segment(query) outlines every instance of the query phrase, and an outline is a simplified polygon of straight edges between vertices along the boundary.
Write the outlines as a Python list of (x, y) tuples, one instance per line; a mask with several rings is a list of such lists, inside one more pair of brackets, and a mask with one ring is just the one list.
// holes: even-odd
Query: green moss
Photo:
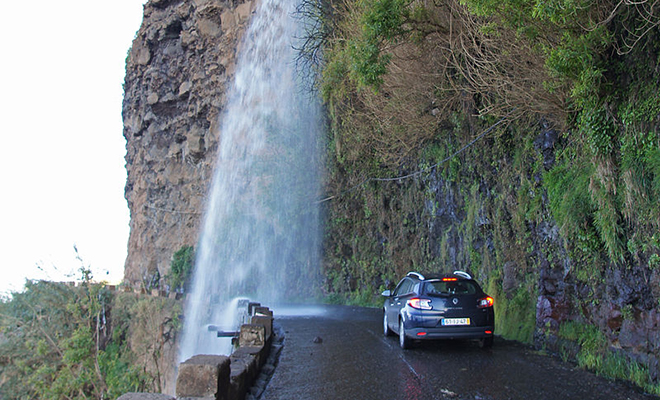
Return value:
[(377, 291), (369, 288), (361, 289), (352, 293), (348, 299), (347, 304), (368, 307), (381, 307), (383, 304), (383, 299)]
[(577, 343), (580, 347), (575, 359), (580, 367), (585, 368), (612, 379), (620, 379), (632, 382), (650, 393), (660, 394), (660, 385), (652, 380), (648, 367), (638, 362), (631, 360), (622, 353), (610, 349), (607, 338), (596, 326), (572, 321), (568, 321), (561, 324), (558, 334), (560, 338)]
[(183, 246), (173, 254), (169, 273), (166, 277), (166, 280), (173, 291), (188, 291), (193, 270), (195, 255), (194, 248), (191, 246)]
[(510, 299), (505, 295), (501, 287), (501, 279), (497, 273), (488, 280), (487, 293), (495, 299), (495, 330), (497, 334), (511, 340), (516, 340), (525, 343), (531, 343), (532, 341), (536, 323), (535, 318), (536, 313), (535, 308), (536, 304), (533, 298), (530, 294), (531, 288), (525, 285), (517, 290)]

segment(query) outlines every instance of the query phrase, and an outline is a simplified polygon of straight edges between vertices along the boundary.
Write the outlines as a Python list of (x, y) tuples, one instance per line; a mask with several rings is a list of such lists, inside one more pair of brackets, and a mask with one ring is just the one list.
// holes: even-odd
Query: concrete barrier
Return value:
[(273, 316), (273, 312), (267, 307), (266, 307), (259, 306), (254, 308), (254, 316), (267, 316), (272, 318)]
[(231, 361), (231, 369), (230, 382), (231, 386), (229, 392), (231, 400), (240, 400), (244, 399), (248, 391), (256, 379), (262, 366), (267, 358), (270, 342), (268, 345), (252, 347), (241, 347), (234, 352), (230, 357)]
[(218, 355), (196, 355), (180, 364), (177, 380), (176, 389), (176, 396), (179, 398), (196, 398), (220, 400), (228, 400), (228, 389), (230, 382), (230, 361), (229, 357)]
[(239, 334), (239, 347), (261, 347), (265, 345), (268, 337), (266, 327), (260, 324), (245, 324), (241, 326)]
[[(176, 395), (178, 399), (231, 400), (244, 400), (254, 384), (269, 356), (273, 337), (273, 312), (266, 307), (262, 307), (259, 303), (249, 303), (247, 307), (251, 316), (251, 323), (241, 325), (238, 341), (239, 347), (229, 357), (223, 356), (197, 355), (180, 364), (176, 387)], [(121, 400), (151, 400), (144, 398), (131, 398)]]
[(255, 308), (257, 307), (261, 307), (261, 304), (256, 302), (249, 302), (248, 305), (248, 314), (250, 315), (254, 315)]
[(272, 337), (273, 327), (273, 317), (259, 316), (256, 315), (251, 317), (251, 325), (264, 326), (265, 330), (265, 339)]

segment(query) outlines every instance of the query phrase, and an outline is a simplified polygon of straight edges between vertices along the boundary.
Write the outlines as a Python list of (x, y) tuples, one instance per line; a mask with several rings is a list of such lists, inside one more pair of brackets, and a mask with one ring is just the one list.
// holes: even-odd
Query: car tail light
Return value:
[(431, 310), (432, 308), (430, 299), (417, 298), (413, 298), (409, 300), (408, 300), (407, 304), (411, 307), (416, 309), (427, 310)]
[(456, 281), (459, 279), (455, 278), (443, 278), (442, 281), (445, 282), (451, 282)]
[(494, 300), (492, 297), (488, 296), (478, 300), (477, 307), (479, 308), (483, 308), (492, 307), (494, 304)]

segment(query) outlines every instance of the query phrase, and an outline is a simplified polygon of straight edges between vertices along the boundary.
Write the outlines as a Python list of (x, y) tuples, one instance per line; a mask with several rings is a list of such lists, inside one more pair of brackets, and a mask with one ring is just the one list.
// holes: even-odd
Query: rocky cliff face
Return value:
[(145, 5), (143, 22), (127, 58), (123, 109), (124, 135), (127, 141), (126, 165), (128, 176), (125, 193), (131, 213), (128, 255), (125, 266), (125, 281), (132, 283), (149, 283), (168, 272), (172, 254), (183, 245), (195, 245), (207, 191), (211, 179), (218, 140), (218, 119), (225, 101), (226, 90), (233, 74), (237, 44), (253, 8), (253, 1), (189, 0), (151, 0)]
[[(660, 272), (644, 258), (618, 263), (610, 260), (594, 265), (587, 264), (570, 252), (561, 228), (548, 212), (548, 198), (542, 187), (543, 171), (553, 168), (555, 151), (559, 145), (556, 132), (539, 127), (528, 139), (529, 157), (518, 171), (513, 171), (514, 158), (508, 148), (502, 151), (502, 144), (511, 143), (506, 132), (497, 138), (486, 138), (483, 146), (476, 146), (457, 157), (456, 173), (449, 166), (428, 169), (419, 175), (406, 170), (399, 174), (409, 178), (359, 187), (336, 198), (329, 204), (324, 259), (325, 285), (329, 293), (343, 292), (360, 302), (384, 288), (392, 288), (405, 273), (411, 270), (434, 273), (461, 269), (473, 274), (483, 285), (486, 292), (495, 297), (496, 333), (504, 337), (534, 344), (538, 347), (577, 361), (580, 365), (614, 377), (632, 380), (632, 371), (639, 371), (637, 384), (643, 386), (660, 380), (660, 312), (657, 304)], [(534, 214), (522, 211), (534, 209)]]

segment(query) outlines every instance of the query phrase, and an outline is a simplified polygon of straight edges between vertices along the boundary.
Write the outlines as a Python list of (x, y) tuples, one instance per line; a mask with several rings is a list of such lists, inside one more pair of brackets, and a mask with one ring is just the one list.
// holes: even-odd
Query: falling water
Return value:
[(179, 360), (184, 360), (195, 354), (229, 354), (230, 347), (220, 348), (218, 339), (207, 328), (209, 324), (235, 329), (236, 319), (228, 302), (237, 297), (245, 297), (267, 304), (309, 295), (317, 276), (319, 239), (318, 207), (314, 204), (318, 191), (318, 171), (319, 113), (317, 103), (309, 92), (302, 89), (295, 72), (293, 42), (297, 28), (293, 16), (294, 0), (261, 0), (239, 50), (235, 80), (231, 89), (219, 133), (220, 141), (214, 181), (209, 196), (203, 229), (198, 246), (191, 294), (186, 307), (184, 333)]

